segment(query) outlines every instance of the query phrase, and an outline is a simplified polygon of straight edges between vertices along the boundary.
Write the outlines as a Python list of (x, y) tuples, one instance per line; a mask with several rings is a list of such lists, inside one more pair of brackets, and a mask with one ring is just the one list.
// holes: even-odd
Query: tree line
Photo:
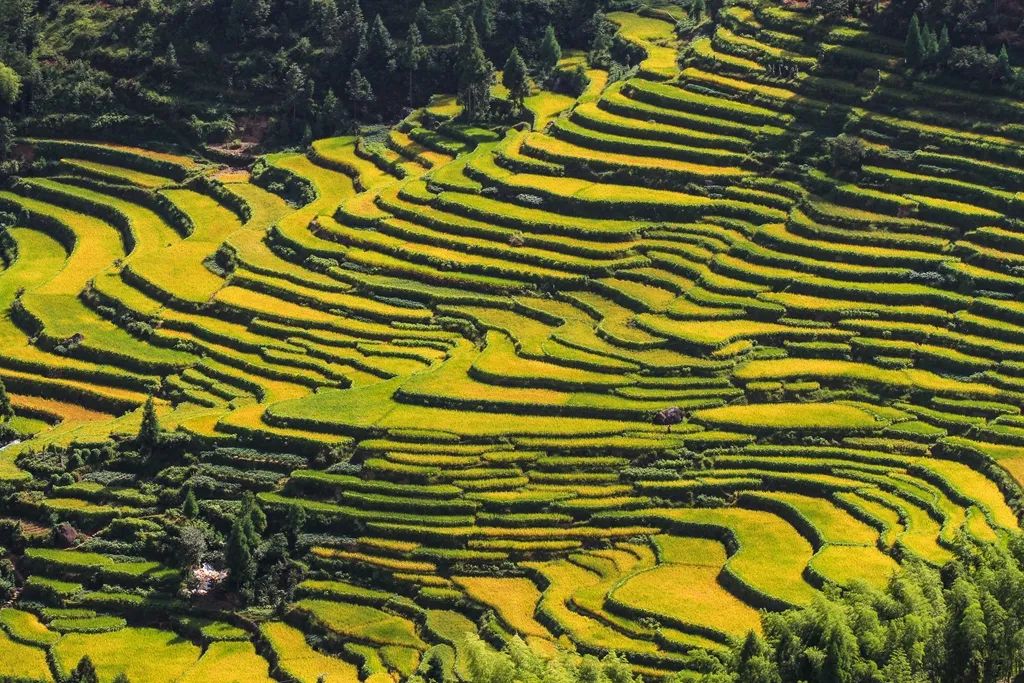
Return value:
[[(940, 568), (909, 560), (882, 590), (863, 584), (826, 589), (809, 607), (763, 615), (763, 633), (751, 632), (726, 653), (694, 652), (692, 665), (702, 683), (996, 683), (1018, 680), (1024, 669), (1024, 536), (1015, 536), (1004, 543), (980, 544), (964, 538), (957, 539), (954, 559)], [(640, 683), (641, 679), (614, 652), (601, 659), (590, 656), (580, 657), (565, 653), (549, 659), (539, 657), (517, 637), (499, 652), (473, 637), (468, 646), (469, 669), (473, 683)], [(414, 683), (448, 683), (447, 679), (431, 674), (438, 669), (427, 656)], [(671, 679), (671, 683), (695, 680), (692, 670)]]
[(1024, 0), (1001, 0), (997, 2), (982, 0), (948, 0), (944, 2), (931, 2), (925, 0), (810, 0), (811, 7), (832, 21), (854, 16), (866, 21), (877, 31), (905, 41), (905, 66), (914, 76), (930, 78), (951, 76), (962, 86), (1008, 89), (1016, 95), (1024, 91), (1024, 78), (1013, 68), (1014, 54), (1024, 48)]
[[(483, 82), (511, 58), (513, 67), (524, 65), (535, 76), (544, 74), (553, 42), (586, 50), (602, 27), (599, 0), (464, 0), (433, 10), (420, 0), (115, 0), (86, 18), (78, 4), (45, 0), (0, 0), (0, 120), (1, 157), (14, 134), (4, 135), (4, 126), (17, 125), (22, 132), (100, 137), (107, 135), (153, 137), (168, 129), (197, 143), (252, 137), (287, 145), (347, 129), (355, 123), (393, 120), (408, 108), (422, 105), (432, 94), (461, 92), (475, 114)], [(66, 36), (64, 40), (49, 40), (54, 33)]]

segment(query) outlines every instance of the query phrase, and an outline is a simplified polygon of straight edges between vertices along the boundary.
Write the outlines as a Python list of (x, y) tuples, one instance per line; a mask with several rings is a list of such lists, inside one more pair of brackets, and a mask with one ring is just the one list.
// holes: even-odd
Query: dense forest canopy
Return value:
[[(57, 131), (99, 138), (112, 133), (195, 142), (220, 142), (236, 138), (291, 144), (349, 128), (356, 121), (394, 120), (405, 108), (423, 104), (432, 93), (457, 91), (467, 21), (472, 24), (491, 63), (503, 66), (514, 48), (531, 65), (539, 59), (549, 25), (564, 47), (589, 49), (600, 29), (600, 0), (405, 0), (150, 0), (109, 2), (28, 0), (1, 0), (0, 13), (0, 104), (25, 132)], [(999, 47), (1018, 48), (1024, 39), (1024, 6), (1015, 0), (893, 1), (812, 0), (828, 16), (847, 14), (875, 20), (882, 30), (901, 34), (916, 15), (936, 39), (943, 30), (961, 54), (941, 56), (968, 74), (995, 68)], [(15, 74), (21, 85), (16, 97), (10, 84)]]
[(39, 2), (35, 0), (4, 0), (0, 10), (0, 61), (18, 73), (24, 89), (10, 111), (29, 130), (60, 130), (96, 135), (117, 131), (157, 136), (161, 120), (175, 123), (175, 132), (195, 141), (227, 139), (237, 135), (263, 136), (269, 123), (271, 136), (286, 143), (332, 133), (355, 118), (371, 120), (390, 119), (436, 92), (454, 92), (457, 86), (460, 48), (471, 20), (491, 61), (502, 65), (513, 48), (532, 60), (542, 44), (546, 27), (553, 26), (563, 44), (587, 47), (593, 31), (597, 0), (474, 0), (458, 2), (385, 2), (342, 0), (145, 0), (138, 2)]

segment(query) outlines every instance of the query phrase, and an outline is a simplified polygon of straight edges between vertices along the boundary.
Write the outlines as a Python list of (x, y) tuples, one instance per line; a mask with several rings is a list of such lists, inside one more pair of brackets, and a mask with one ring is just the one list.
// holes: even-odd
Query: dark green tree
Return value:
[(459, 56), (458, 101), (463, 107), (465, 117), (471, 120), (480, 120), (488, 115), (490, 103), (490, 88), (494, 81), (494, 67), (483, 52), (474, 25), (469, 23), (466, 30), (465, 39), (461, 47)]
[(269, 19), (271, 6), (269, 0), (232, 0), (228, 18), (228, 30), (230, 37), (237, 41), (244, 43), (262, 36), (266, 30), (266, 25)]
[(925, 25), (922, 31), (922, 41), (924, 48), (923, 63), (930, 64), (934, 63), (938, 55), (939, 49), (937, 37), (935, 33), (929, 25)]
[(198, 517), (200, 513), (199, 507), (192, 488), (188, 488), (188, 489), (182, 505), (182, 512), (187, 518), (194, 519)]
[(594, 23), (595, 29), (588, 53), (588, 61), (594, 68), (606, 69), (610, 68), (612, 61), (612, 51), (615, 29), (613, 24), (605, 18), (604, 13), (598, 12), (594, 17)]
[(179, 528), (176, 540), (176, 550), (175, 555), (181, 568), (189, 569), (199, 564), (207, 551), (206, 537), (201, 529), (192, 525), (184, 525)]
[(1013, 77), (1013, 69), (1011, 65), (1007, 49), (1004, 42), (997, 56), (997, 72), (1000, 79), (1007, 81), (1011, 80)]
[(538, 64), (540, 72), (546, 77), (554, 70), (562, 56), (562, 50), (557, 38), (554, 27), (550, 23), (547, 27), (538, 51)]
[(251, 532), (249, 539), (251, 546), (255, 547), (260, 542), (260, 537), (267, 528), (267, 518), (265, 514), (251, 491), (247, 491), (243, 496), (240, 514), (240, 516), (247, 524)]
[(425, 3), (421, 1), (417, 8), (413, 21), (418, 27), (426, 41), (435, 36), (435, 18), (426, 7)]
[(457, 14), (452, 13), (447, 16), (447, 21), (444, 27), (444, 32), (442, 40), (448, 44), (455, 45), (462, 45), (466, 41), (467, 37), (463, 23)]
[(421, 33), (415, 21), (409, 27), (403, 53), (403, 65), (408, 75), (408, 100), (411, 105), (415, 100), (415, 91), (414, 86), (417, 73), (420, 68), (424, 58), (424, 47)]
[(696, 22), (702, 21), (707, 13), (705, 0), (693, 0), (690, 7), (689, 14), (690, 19)]
[(524, 100), (530, 93), (531, 87), (527, 65), (521, 56), (517, 48), (513, 48), (504, 66), (502, 77), (502, 83), (508, 89), (510, 99), (517, 113), (522, 109)]
[(256, 570), (250, 538), (251, 532), (246, 521), (240, 517), (233, 522), (225, 550), (225, 561), (229, 571), (228, 586), (235, 591), (246, 600), (251, 599)]
[(0, 380), (0, 421), (6, 422), (11, 420), (15, 415), (14, 410), (7, 392), (6, 387), (2, 380)]
[(335, 43), (341, 35), (341, 26), (338, 8), (335, 0), (311, 0), (309, 14), (309, 21), (311, 29), (320, 35), (324, 43)]
[(344, 31), (343, 42), (346, 46), (349, 62), (353, 64), (362, 65), (368, 53), (368, 40), (369, 28), (362, 10), (359, 0), (343, 0), (339, 5), (340, 23)]
[(941, 64), (945, 64), (949, 58), (951, 51), (950, 33), (947, 26), (943, 24), (937, 43), (937, 62)]
[(473, 20), (480, 39), (487, 40), (493, 36), (496, 27), (494, 9), (490, 0), (477, 0), (473, 12)]
[(397, 48), (388, 29), (378, 13), (371, 24), (368, 39), (368, 54), (367, 65), (380, 75), (393, 72), (397, 66)]
[(112, 683), (130, 683), (130, 680), (127, 675), (123, 672), (121, 672), (113, 679)]
[(161, 430), (155, 408), (152, 395), (149, 395), (144, 405), (140, 426), (136, 442), (142, 452), (150, 455), (157, 446), (159, 442)]
[(22, 87), (21, 79), (17, 72), (12, 68), (0, 61), (0, 104), (7, 106), (13, 105), (18, 100)]
[(926, 51), (921, 30), (920, 23), (916, 15), (911, 18), (905, 41), (905, 61), (907, 66), (915, 69), (919, 67), (925, 62)]
[(321, 135), (330, 136), (336, 132), (338, 123), (340, 119), (340, 103), (332, 88), (328, 88), (320, 107), (319, 114), (319, 128)]
[(176, 49), (173, 43), (169, 43), (167, 49), (165, 56), (165, 62), (169, 70), (173, 73), (175, 73), (179, 70), (180, 66), (178, 62)]
[(12, 121), (8, 118), (4, 117), (0, 117), (0, 161), (6, 161), (10, 156), (11, 152), (14, 148), (16, 139), (16, 130)]
[(781, 683), (781, 677), (766, 644), (755, 632), (750, 631), (744, 641), (736, 656), (735, 669), (740, 681), (747, 683)]
[(858, 670), (862, 660), (858, 646), (858, 642), (848, 619), (848, 615), (843, 608), (829, 601), (819, 600), (814, 607), (820, 611), (819, 626), (820, 630), (818, 646), (825, 655), (821, 667), (821, 681), (833, 683), (854, 683), (860, 679)]
[(294, 550), (298, 543), (299, 536), (301, 535), (307, 519), (307, 515), (304, 508), (299, 505), (293, 505), (288, 508), (286, 523), (286, 533), (290, 546)]
[(946, 680), (957, 683), (982, 683), (986, 681), (987, 640), (988, 634), (983, 611), (976, 587), (962, 577), (955, 580), (949, 594), (950, 612), (950, 629), (948, 637), (948, 654)]
[(376, 99), (370, 82), (364, 77), (357, 67), (352, 72), (347, 83), (345, 94), (354, 118), (358, 120), (365, 120)]
[(310, 83), (302, 68), (297, 63), (291, 63), (283, 77), (283, 84), (284, 103), (288, 107), (290, 116), (294, 119), (299, 112), (305, 109), (306, 101)]
[(80, 660), (68, 679), (68, 683), (98, 683), (99, 679), (94, 665), (90, 657), (86, 654)]

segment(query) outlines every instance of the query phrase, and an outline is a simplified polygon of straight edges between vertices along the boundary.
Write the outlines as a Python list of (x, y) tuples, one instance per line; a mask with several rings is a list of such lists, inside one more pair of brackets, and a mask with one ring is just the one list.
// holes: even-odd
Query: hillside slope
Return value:
[[(0, 194), (0, 206), (19, 214), (0, 279), (0, 372), (29, 440), (3, 450), (1, 472), (14, 493), (6, 515), (37, 524), (67, 520), (93, 536), (79, 549), (52, 548), (49, 536), (32, 536), (19, 560), (29, 577), (21, 599), (43, 616), (0, 612), (0, 648), (29, 647), (13, 674), (50, 680), (89, 652), (105, 674), (126, 669), (133, 682), (164, 679), (111, 644), (138, 643), (171, 670), (199, 678), (226, 642), (241, 665), (295, 680), (382, 681), (410, 675), (426, 651), (440, 645), (449, 671), (465, 678), (466, 632), (478, 631), (496, 645), (518, 634), (539, 653), (569, 644), (586, 653), (617, 652), (652, 679), (692, 671), (761, 624), (761, 611), (808, 605), (828, 586), (881, 585), (905, 562), (945, 563), (959, 534), (989, 543), (1019, 532), (1024, 475), (1024, 193), (1024, 102), (910, 81), (902, 70), (902, 46), (851, 21), (828, 28), (818, 45), (804, 40), (815, 17), (757, 0), (723, 8), (708, 34), (686, 45), (680, 66), (671, 14), (609, 15), (647, 56), (633, 76), (606, 86), (606, 73), (589, 69), (590, 86), (576, 102), (541, 92), (527, 103), (549, 126), (500, 132), (436, 119), (454, 108), (421, 109), (381, 137), (317, 139), (306, 152), (269, 155), (249, 173), (215, 170), (195, 159), (112, 145), (33, 139), (25, 145), (60, 162), (54, 176), (22, 178)], [(305, 511), (304, 535), (290, 542), (310, 570), (286, 609), (235, 620), (222, 641), (190, 620), (173, 554), (151, 541), (152, 525), (172, 523), (187, 489), (210, 524), (226, 529), (245, 492), (253, 492), (277, 530), (296, 508)], [(91, 469), (110, 435), (134, 435), (148, 393), (156, 392), (161, 425), (177, 432), (187, 454), (147, 482), (129, 462)], [(780, 59), (799, 66), (793, 79), (771, 75)], [(681, 420), (657, 425), (654, 415), (675, 406)], [(230, 605), (210, 604), (206, 617), (225, 619)], [(312, 198), (296, 208), (281, 195)]]

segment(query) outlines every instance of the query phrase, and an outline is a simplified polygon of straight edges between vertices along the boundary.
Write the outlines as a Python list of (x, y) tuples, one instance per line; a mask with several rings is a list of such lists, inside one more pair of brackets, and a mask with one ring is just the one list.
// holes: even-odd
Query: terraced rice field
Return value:
[[(391, 681), (411, 674), (426, 651), (439, 648), (452, 672), (465, 677), (465, 633), (476, 630), (495, 646), (517, 634), (540, 651), (618, 652), (652, 680), (694, 667), (694, 649), (720, 649), (760, 625), (761, 611), (806, 605), (825, 587), (863, 581), (879, 586), (909, 557), (941, 565), (958, 533), (992, 543), (1018, 529), (1024, 479), (1024, 277), (1024, 134), (1021, 101), (979, 97), (974, 128), (962, 131), (949, 95), (932, 86), (907, 87), (898, 71), (901, 47), (850, 25), (805, 42), (807, 15), (758, 0), (742, 0), (721, 11), (713, 35), (688, 45), (680, 67), (671, 24), (657, 16), (610, 16), (648, 56), (635, 76), (589, 92), (577, 102), (535, 99), (540, 128), (499, 133), (449, 122), (430, 130), (417, 112), (371, 147), (355, 137), (316, 141), (307, 152), (267, 156), (272, 181), (308, 189), (314, 200), (295, 207), (243, 174), (223, 175), (204, 161), (140, 149), (33, 139), (38, 154), (61, 161), (54, 175), (21, 179), (0, 193), (0, 206), (20, 216), (10, 235), (13, 257), (0, 273), (0, 371), (29, 439), (0, 451), (0, 476), (19, 492), (16, 515), (27, 521), (68, 520), (92, 534), (95, 551), (52, 549), (30, 536), (24, 609), (0, 610), (0, 675), (36, 681), (63, 677), (87, 651), (105, 682), (124, 671), (134, 681), (257, 680)], [(163, 426), (193, 440), (200, 507), (210, 515), (252, 489), (273, 521), (296, 505), (308, 512), (306, 561), (312, 573), (282, 616), (230, 626), (216, 612), (206, 629), (186, 628), (177, 570), (118, 548), (143, 546), (147, 516), (169, 504), (139, 487), (87, 481), (33, 492), (17, 458), (51, 444), (87, 448), (138, 430), (141, 403), (154, 392)], [(867, 157), (858, 179), (839, 178), (802, 137), (842, 132), (867, 141)], [(794, 81), (773, 81), (762, 65), (784, 54), (802, 67)], [(676, 405), (686, 418), (671, 429), (653, 424), (654, 413)], [(863, 68), (880, 69), (877, 88), (856, 78)]]

